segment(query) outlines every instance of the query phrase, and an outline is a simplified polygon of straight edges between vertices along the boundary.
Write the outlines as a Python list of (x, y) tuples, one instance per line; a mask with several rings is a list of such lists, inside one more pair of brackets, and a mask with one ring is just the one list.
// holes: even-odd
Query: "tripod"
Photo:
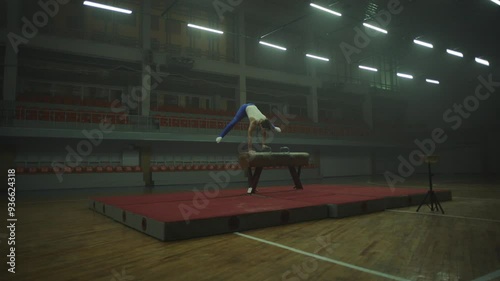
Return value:
[[(441, 211), (443, 215), (444, 214), (444, 210), (440, 204), (440, 203), (434, 191), (433, 190), (432, 177), (434, 176), (431, 171), (431, 163), (433, 163), (437, 162), (437, 157), (435, 156), (426, 156), (424, 161), (428, 163), (429, 189), (426, 195), (421, 203), (415, 212), (419, 212), (420, 208), (425, 204), (430, 208), (432, 212), (437, 211)], [(429, 198), (430, 204), (426, 203), (428, 198)]]

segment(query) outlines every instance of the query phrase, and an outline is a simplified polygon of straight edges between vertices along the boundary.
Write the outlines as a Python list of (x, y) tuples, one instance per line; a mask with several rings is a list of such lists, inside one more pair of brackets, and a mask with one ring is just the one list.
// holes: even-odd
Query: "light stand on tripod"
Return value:
[[(428, 156), (424, 156), (424, 159), (425, 163), (428, 163), (429, 188), (429, 189), (427, 193), (422, 202), (417, 209), (416, 212), (419, 212), (420, 208), (425, 204), (430, 208), (432, 212), (437, 211), (441, 211), (444, 215), (444, 211), (434, 191), (433, 190), (432, 177), (434, 176), (431, 171), (431, 164), (437, 163), (439, 159), (439, 157), (435, 155), (432, 155)], [(429, 203), (427, 203), (427, 198), (429, 198)]]

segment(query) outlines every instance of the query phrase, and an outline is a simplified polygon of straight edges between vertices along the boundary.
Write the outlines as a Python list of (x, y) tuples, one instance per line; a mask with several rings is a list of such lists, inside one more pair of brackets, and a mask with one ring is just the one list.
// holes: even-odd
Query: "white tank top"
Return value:
[(254, 105), (250, 105), (246, 107), (246, 113), (249, 119), (253, 119), (257, 121), (261, 121), (267, 119), (265, 115), (262, 114), (258, 108)]

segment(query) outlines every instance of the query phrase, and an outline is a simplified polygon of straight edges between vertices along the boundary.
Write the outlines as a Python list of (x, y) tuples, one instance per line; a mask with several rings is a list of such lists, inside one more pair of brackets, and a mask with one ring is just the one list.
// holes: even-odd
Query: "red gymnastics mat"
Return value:
[[(170, 241), (186, 239), (281, 225), (320, 219), (345, 217), (370, 213), (392, 208), (417, 205), (424, 199), (427, 189), (418, 189), (402, 188), (392, 189), (385, 187), (339, 185), (308, 185), (302, 190), (296, 190), (288, 186), (266, 187), (259, 188), (257, 193), (251, 195), (246, 193), (246, 188), (227, 190), (210, 190), (205, 193), (201, 190), (188, 192), (126, 196), (103, 197), (91, 198), (89, 202), (89, 208), (127, 226), (163, 241)], [(440, 201), (451, 201), (451, 191), (435, 190)]]

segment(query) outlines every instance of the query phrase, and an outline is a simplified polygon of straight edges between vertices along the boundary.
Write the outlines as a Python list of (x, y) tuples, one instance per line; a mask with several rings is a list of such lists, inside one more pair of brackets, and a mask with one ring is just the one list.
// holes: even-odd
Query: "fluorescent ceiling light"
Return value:
[(400, 77), (408, 79), (413, 79), (413, 76), (408, 74), (401, 73), (397, 73), (397, 76)]
[(332, 10), (328, 9), (313, 3), (309, 3), (311, 4), (309, 5), (313, 7), (329, 13), (337, 16), (342, 16), (341, 13), (336, 12)]
[(217, 30), (204, 27), (192, 24), (188, 24), (188, 27), (194, 28), (207, 31), (220, 34), (223, 34), (223, 31), (221, 31)]
[(286, 48), (272, 44), (262, 41), (258, 42), (263, 45), (264, 45), (278, 49), (285, 51), (287, 50)]
[(449, 54), (459, 57), (463, 57), (463, 54), (459, 52), (452, 50), (448, 49), (446, 50)]
[(130, 10), (128, 10), (111, 6), (97, 3), (89, 1), (84, 1), (83, 3), (84, 5), (99, 8), (114, 11), (123, 13), (127, 14), (131, 14), (133, 12)]
[(375, 68), (365, 66), (361, 65), (359, 65), (359, 68), (362, 69), (368, 70), (371, 71), (376, 72), (379, 71)]
[(492, 2), (498, 5), (500, 5), (500, 0), (491, 0)]
[(440, 84), (440, 82), (436, 80), (428, 79), (426, 79), (426, 82), (434, 84)]
[(416, 44), (426, 47), (431, 48), (433, 48), (433, 45), (430, 43), (425, 42), (415, 39), (413, 42)]
[(371, 25), (367, 23), (363, 23), (364, 26), (377, 31), (383, 33), (387, 34), (389, 32), (385, 30), (375, 26)]
[(489, 61), (476, 57), (475, 60), (476, 62), (484, 65), (489, 66)]
[(306, 54), (306, 56), (312, 58), (325, 61), (329, 61), (329, 59), (327, 58), (317, 56), (309, 54)]

